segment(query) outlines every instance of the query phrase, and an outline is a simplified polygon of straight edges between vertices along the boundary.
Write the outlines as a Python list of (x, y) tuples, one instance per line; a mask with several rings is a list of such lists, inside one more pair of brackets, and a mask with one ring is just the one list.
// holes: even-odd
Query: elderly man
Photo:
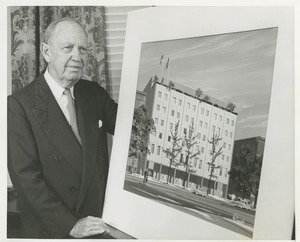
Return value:
[(45, 32), (45, 40), (41, 47), (41, 51), (48, 64), (47, 70), (27, 86), (8, 98), (8, 168), (14, 186), (19, 194), (21, 203), (21, 219), (24, 238), (81, 238), (109, 232), (101, 218), (108, 171), (108, 158), (106, 138), (106, 132), (113, 134), (114, 130), (117, 110), (117, 105), (108, 95), (105, 90), (96, 83), (81, 79), (87, 62), (87, 36), (85, 31), (75, 20), (64, 18), (51, 23)]

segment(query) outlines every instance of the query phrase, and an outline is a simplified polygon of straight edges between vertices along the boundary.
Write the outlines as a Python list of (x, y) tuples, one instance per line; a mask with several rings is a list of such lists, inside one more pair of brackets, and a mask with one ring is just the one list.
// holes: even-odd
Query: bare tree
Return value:
[(175, 85), (173, 81), (169, 81), (168, 88), (170, 90), (175, 88)]
[(210, 101), (210, 97), (207, 95), (205, 95), (203, 99), (205, 101)]
[[(165, 149), (163, 147), (163, 152), (165, 153), (167, 158), (169, 159), (168, 178), (168, 183), (170, 180), (171, 172), (171, 168), (173, 165), (176, 170), (176, 166), (177, 167), (180, 161), (177, 158), (179, 154), (180, 154), (182, 150), (182, 146), (180, 146), (180, 143), (181, 139), (179, 136), (178, 130), (179, 126), (179, 119), (175, 126), (174, 131), (173, 130), (171, 126), (170, 131), (170, 138), (171, 144), (169, 148)], [(175, 170), (174, 171), (174, 181), (176, 177), (175, 176)]]
[(195, 97), (199, 99), (200, 99), (200, 98), (203, 93), (201, 89), (199, 88), (195, 90)]
[(195, 124), (191, 123), (188, 130), (184, 129), (184, 136), (183, 140), (186, 148), (185, 149), (185, 158), (182, 162), (182, 164), (185, 168), (185, 175), (183, 183), (183, 187), (187, 187), (188, 182), (190, 174), (195, 172), (195, 170), (192, 164), (192, 159), (200, 155), (200, 150), (198, 149), (197, 151), (193, 151), (194, 146), (199, 143), (197, 140), (197, 135), (194, 134), (194, 125)]
[(226, 107), (227, 110), (231, 112), (233, 112), (235, 110), (236, 106), (234, 103), (230, 102), (229, 102)]
[(222, 167), (220, 166), (216, 166), (215, 162), (216, 162), (217, 157), (218, 157), (223, 153), (222, 148), (223, 150), (223, 145), (220, 145), (219, 147), (220, 142), (222, 139), (219, 133), (217, 134), (216, 135), (214, 131), (213, 133), (213, 135), (210, 140), (209, 138), (208, 141), (212, 147), (210, 151), (211, 158), (211, 162), (207, 162), (207, 165), (208, 163), (210, 169), (210, 173), (209, 177), (210, 177), (208, 185), (207, 194), (207, 195), (210, 194), (211, 187), (211, 183), (212, 179), (216, 179), (219, 177), (214, 174), (214, 173), (216, 169), (220, 169)]

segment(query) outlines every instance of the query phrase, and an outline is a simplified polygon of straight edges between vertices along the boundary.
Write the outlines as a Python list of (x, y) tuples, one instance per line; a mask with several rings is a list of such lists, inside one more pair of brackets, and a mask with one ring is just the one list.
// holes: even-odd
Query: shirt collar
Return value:
[[(64, 92), (65, 88), (61, 87), (51, 76), (47, 68), (44, 74), (44, 77), (48, 85), (56, 100), (59, 101)], [(73, 85), (70, 89), (71, 93), (73, 99), (75, 99), (74, 94), (74, 87)]]

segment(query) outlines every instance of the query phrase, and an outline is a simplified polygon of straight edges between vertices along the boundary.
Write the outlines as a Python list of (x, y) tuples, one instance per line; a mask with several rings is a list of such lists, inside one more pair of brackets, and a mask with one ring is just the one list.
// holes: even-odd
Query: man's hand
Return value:
[(103, 221), (101, 218), (89, 216), (79, 220), (75, 225), (69, 234), (71, 236), (75, 238), (81, 238), (95, 235), (104, 233), (108, 233), (110, 232), (107, 226)]

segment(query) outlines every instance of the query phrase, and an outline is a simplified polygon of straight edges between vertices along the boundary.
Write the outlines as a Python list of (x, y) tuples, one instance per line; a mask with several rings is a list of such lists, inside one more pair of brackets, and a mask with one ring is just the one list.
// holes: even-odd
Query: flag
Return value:
[(160, 59), (160, 66), (162, 64), (164, 57), (164, 55), (162, 55)]
[(168, 58), (165, 69), (168, 69), (169, 65), (169, 58)]

